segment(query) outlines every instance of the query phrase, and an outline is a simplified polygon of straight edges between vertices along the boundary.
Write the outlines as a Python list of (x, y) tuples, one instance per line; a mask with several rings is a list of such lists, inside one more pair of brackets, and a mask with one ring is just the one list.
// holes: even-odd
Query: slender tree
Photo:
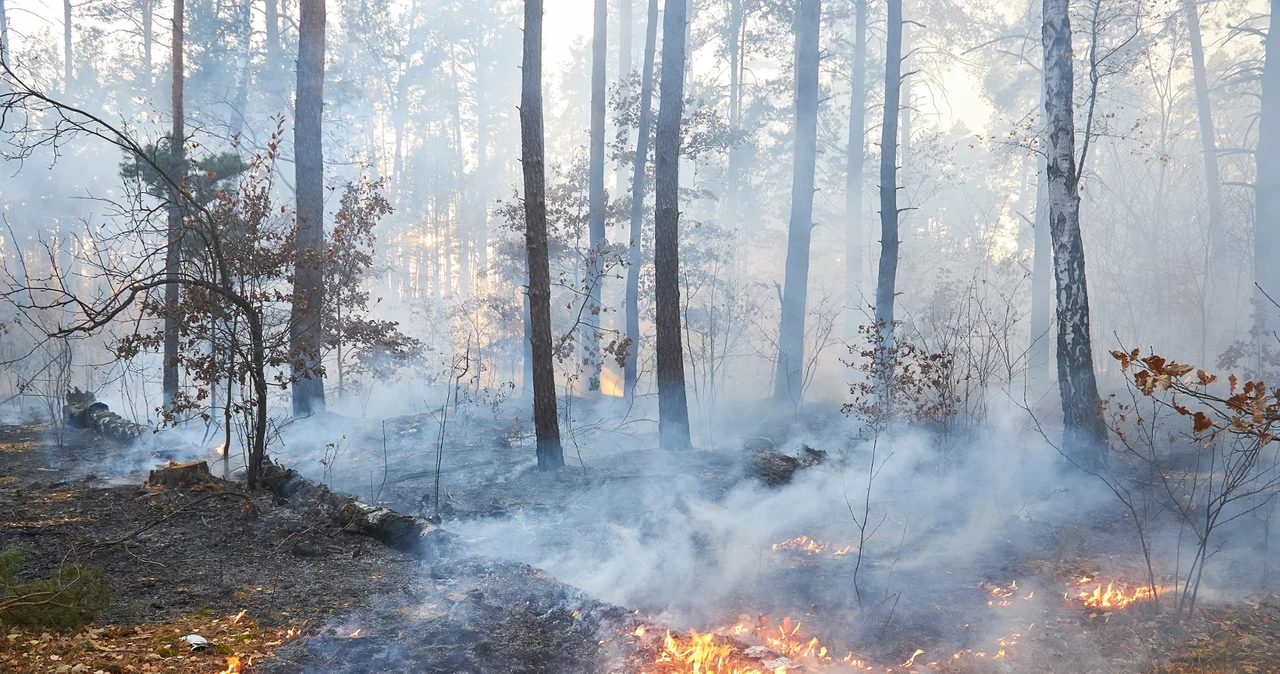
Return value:
[(856, 307), (862, 302), (860, 288), (863, 269), (863, 228), (862, 215), (863, 193), (863, 173), (865, 162), (866, 89), (867, 49), (867, 0), (853, 0), (855, 21), (848, 135), (846, 186), (846, 310), (848, 318), (846, 322), (846, 337), (853, 337), (857, 329)]
[[(1030, 345), (1028, 355), (1028, 378), (1030, 389), (1036, 396), (1042, 394), (1048, 386), (1050, 361), (1049, 348), (1053, 341), (1050, 331), (1052, 284), (1052, 244), (1049, 222), (1049, 204), (1046, 159), (1042, 156), (1037, 159), (1037, 188), (1033, 246), (1032, 297), (1030, 316)], [(1040, 103), (1043, 110), (1043, 90)]]
[(231, 136), (238, 136), (243, 130), (248, 99), (249, 71), (251, 52), (252, 25), (251, 18), (252, 0), (240, 0), (235, 23), (237, 57), (234, 78), (231, 129)]
[(1084, 253), (1079, 220), (1080, 200), (1078, 189), (1080, 175), (1075, 154), (1075, 126), (1073, 112), (1074, 74), (1069, 0), (1043, 0), (1042, 37), (1045, 116), (1047, 125), (1046, 172), (1049, 201), (1049, 227), (1052, 241), (1057, 310), (1057, 367), (1064, 422), (1063, 448), (1076, 462), (1086, 466), (1096, 466), (1102, 461), (1107, 444), (1107, 431), (1100, 415), (1100, 403), (1092, 355), (1089, 308)]
[(64, 64), (64, 95), (70, 93), (74, 79), (73, 40), (73, 8), (71, 0), (63, 0), (64, 23), (63, 40)]
[(683, 99), (687, 0), (666, 0), (664, 7), (662, 66), (659, 113), (656, 126), (655, 154), (655, 278), (657, 379), (659, 404), (659, 429), (662, 447), (669, 449), (683, 449), (691, 446), (685, 384), (680, 309), (679, 273), (679, 184), (678, 169)]
[(790, 219), (775, 380), (775, 399), (796, 404), (802, 398), (805, 325), (810, 254), (816, 155), (819, 64), (820, 0), (800, 0), (795, 23), (796, 82), (795, 101), (795, 141)]
[(658, 0), (649, 0), (641, 90), (637, 145), (633, 163), (632, 197), (630, 219), (627, 279), (625, 302), (626, 337), (629, 342), (624, 369), (624, 394), (629, 400), (634, 397), (638, 378), (639, 312), (639, 279), (642, 260), (641, 251), (641, 241), (646, 189), (646, 167), (652, 118), (651, 113), (658, 19)]
[(530, 313), (534, 416), (538, 467), (542, 470), (558, 470), (564, 465), (557, 415), (550, 310), (551, 299), (546, 206), (542, 96), (542, 40), (543, 0), (525, 0), (522, 87), (520, 111), (526, 238), (529, 284), (527, 293)]
[[(180, 235), (183, 223), (183, 195), (175, 193), (171, 198), (167, 210), (166, 274), (169, 280), (165, 286), (164, 353), (162, 388), (164, 405), (168, 410), (179, 389), (178, 359), (179, 339), (177, 321), (177, 308), (180, 298), (178, 282), (181, 250)], [(172, 86), (171, 90), (172, 126), (169, 141), (171, 157), (170, 167), (172, 185), (181, 186), (186, 174), (184, 88), (184, 0), (174, 0), (172, 23)]]
[(1224, 228), (1221, 182), (1217, 159), (1217, 151), (1203, 44), (1198, 11), (1194, 0), (1182, 0), (1189, 30), (1189, 40), (1192, 59), (1193, 77), (1196, 99), (1208, 204), (1211, 247), (1211, 263), (1215, 268), (1223, 261), (1226, 238)]
[[(1275, 311), (1267, 297), (1280, 302), (1280, 267), (1275, 262), (1280, 256), (1280, 52), (1279, 39), (1266, 39), (1261, 84), (1261, 110), (1258, 122), (1258, 139), (1255, 154), (1256, 165), (1255, 206), (1255, 267), (1254, 276), (1258, 288), (1257, 309), (1257, 333), (1261, 335), (1273, 329), (1273, 322), (1265, 319)], [(1280, 0), (1272, 0), (1268, 36), (1280, 35)]]
[(324, 0), (301, 0), (300, 5), (296, 106), (294, 130), (297, 204), (297, 222), (296, 235), (297, 255), (290, 329), (290, 347), (295, 356), (293, 395), (293, 412), (295, 416), (305, 416), (325, 411), (324, 385), (319, 361), (321, 326), (324, 305), (322, 259), (325, 244), (324, 227), (323, 166), (321, 126), (323, 93), (326, 9)]
[[(884, 344), (892, 345), (894, 337), (896, 275), (899, 253), (899, 211), (897, 203), (897, 148), (901, 82), (902, 8), (901, 0), (887, 0), (887, 11), (885, 61), (885, 89), (881, 136), (880, 187), (881, 248), (878, 272), (875, 315), (877, 324), (882, 325)], [(886, 383), (889, 372), (882, 373)]]
[[(626, 82), (634, 72), (633, 57), (633, 32), (634, 24), (632, 14), (632, 0), (618, 0), (618, 20), (619, 24), (618, 41), (618, 53), (619, 59), (618, 78), (619, 82)], [(615, 193), (621, 195), (626, 188), (626, 175), (631, 167), (624, 161), (620, 161), (615, 168)]]
[(608, 11), (608, 0), (595, 0), (594, 20), (589, 171), (589, 244), (591, 248), (588, 255), (587, 281), (590, 289), (588, 310), (592, 323), (585, 326), (584, 357), (589, 391), (600, 390), (601, 362), (598, 326), (601, 310), (601, 287), (604, 281), (603, 258), (606, 245), (604, 168), (606, 91), (605, 82)]
[(141, 10), (141, 24), (143, 47), (143, 54), (142, 71), (138, 83), (140, 91), (147, 93), (151, 91), (152, 83), (153, 61), (153, 0), (140, 0)]
[(280, 70), (280, 51), (281, 47), (280, 28), (277, 0), (265, 0), (266, 38), (265, 48), (266, 52), (266, 69), (271, 75), (275, 75)]

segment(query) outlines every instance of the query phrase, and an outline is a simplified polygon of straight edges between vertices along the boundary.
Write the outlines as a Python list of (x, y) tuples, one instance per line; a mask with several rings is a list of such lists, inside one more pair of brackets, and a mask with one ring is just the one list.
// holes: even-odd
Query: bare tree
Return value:
[[(184, 73), (184, 0), (174, 0), (172, 24), (172, 127), (169, 139), (170, 149), (170, 183), (178, 187), (183, 183), (186, 172), (185, 146)], [(178, 283), (170, 282), (164, 286), (166, 311), (164, 322), (164, 354), (162, 390), (165, 408), (169, 408), (179, 389), (178, 355), (179, 343), (176, 309), (180, 296)], [(184, 218), (182, 198), (177, 194), (173, 194), (168, 207), (168, 232), (165, 269), (167, 277), (172, 281), (178, 277), (181, 253), (181, 232)]]
[(856, 332), (858, 322), (856, 308), (861, 302), (861, 293), (859, 287), (862, 282), (863, 262), (863, 228), (862, 215), (863, 193), (863, 173), (866, 156), (865, 150), (867, 45), (867, 0), (854, 0), (855, 19), (848, 134), (846, 186), (845, 198), (846, 202), (846, 291), (845, 295), (846, 313), (845, 337), (852, 337)]
[(63, 16), (64, 20), (63, 35), (64, 69), (63, 94), (70, 94), (74, 78), (73, 39), (73, 6), (71, 0), (63, 0)]
[(795, 49), (796, 55), (795, 129), (795, 147), (793, 161), (792, 196), (779, 337), (779, 352), (777, 357), (774, 396), (776, 400), (797, 403), (803, 396), (804, 333), (810, 258), (816, 152), (821, 4), (820, 0), (800, 0), (796, 21)]
[(139, 90), (145, 93), (150, 93), (152, 85), (153, 59), (153, 0), (140, 0), (141, 12), (141, 24), (143, 47), (143, 59), (138, 84)]
[[(1263, 313), (1274, 307), (1265, 297), (1280, 298), (1280, 267), (1274, 263), (1280, 255), (1280, 46), (1276, 46), (1280, 40), (1268, 38), (1265, 44), (1265, 54), (1261, 82), (1261, 110), (1258, 122), (1258, 140), (1255, 154), (1256, 162), (1254, 251), (1255, 281), (1261, 295), (1256, 302), (1258, 335), (1271, 329)], [(1280, 0), (1272, 0), (1268, 36), (1280, 35)]]
[(542, 97), (542, 40), (543, 0), (525, 0), (522, 88), (520, 111), (525, 207), (526, 243), (529, 285), (527, 293), (529, 305), (534, 414), (538, 467), (542, 470), (558, 470), (564, 466), (557, 413), (550, 308), (551, 297), (546, 206)]
[[(893, 344), (896, 277), (899, 253), (899, 211), (897, 199), (897, 156), (899, 112), (901, 87), (902, 13), (901, 0), (888, 0), (887, 7), (885, 66), (885, 89), (881, 136), (880, 191), (881, 247), (877, 282), (875, 319), (883, 333), (884, 344)], [(881, 374), (885, 377), (884, 388), (888, 389), (889, 370)]]
[[(1042, 12), (1044, 99), (1047, 128), (1046, 171), (1049, 199), (1049, 227), (1052, 240), (1057, 309), (1057, 367), (1064, 420), (1063, 448), (1081, 465), (1094, 466), (1102, 462), (1107, 445), (1107, 431), (1102, 418), (1092, 353), (1088, 296), (1083, 245), (1080, 229), (1079, 168), (1075, 152), (1074, 74), (1069, 0), (1044, 0)], [(1090, 111), (1096, 101), (1096, 88), (1092, 93)]]
[[(595, 0), (594, 13), (593, 60), (592, 70), (589, 187), (589, 240), (590, 250), (587, 259), (587, 273), (591, 286), (588, 310), (592, 316), (598, 317), (601, 312), (601, 289), (603, 278), (601, 272), (605, 245), (605, 195), (604, 178), (605, 112), (606, 100), (605, 81), (608, 11), (607, 0)], [(584, 358), (589, 391), (600, 390), (601, 355), (598, 326), (588, 325), (584, 335)]]
[(1209, 222), (1211, 246), (1211, 264), (1216, 268), (1224, 259), (1226, 238), (1224, 228), (1222, 195), (1216, 143), (1203, 44), (1196, 0), (1182, 0), (1189, 30), (1188, 38), (1192, 57), (1193, 77), (1195, 89), (1209, 212)]
[(655, 143), (655, 278), (657, 379), (659, 403), (659, 428), (662, 447), (670, 449), (682, 449), (691, 446), (685, 383), (680, 310), (679, 267), (679, 166), (685, 61), (687, 6), (685, 0), (667, 0), (664, 6), (663, 45), (660, 103)]
[(297, 256), (291, 324), (291, 347), (295, 354), (293, 397), (293, 411), (296, 416), (307, 416), (325, 410), (325, 396), (319, 354), (324, 299), (323, 292), (322, 256), (325, 244), (323, 220), (324, 213), (322, 136), (321, 127), (323, 92), (325, 37), (325, 0), (301, 0), (300, 5), (298, 77), (294, 133), (296, 162), (297, 218), (296, 242)]
[(640, 112), (636, 150), (633, 165), (633, 173), (626, 295), (626, 324), (627, 354), (624, 366), (624, 394), (629, 399), (633, 398), (638, 377), (639, 310), (639, 279), (642, 260), (640, 244), (641, 240), (647, 176), (646, 169), (652, 113), (652, 102), (658, 16), (658, 0), (649, 0), (643, 70), (641, 82)]
[(252, 26), (251, 16), (252, 0), (240, 0), (235, 21), (236, 47), (236, 69), (234, 75), (234, 81), (232, 107), (231, 136), (236, 138), (243, 130), (248, 99), (249, 71), (251, 52)]
[(266, 38), (266, 70), (274, 76), (280, 68), (280, 52), (281, 48), (280, 27), (277, 0), (265, 0)]

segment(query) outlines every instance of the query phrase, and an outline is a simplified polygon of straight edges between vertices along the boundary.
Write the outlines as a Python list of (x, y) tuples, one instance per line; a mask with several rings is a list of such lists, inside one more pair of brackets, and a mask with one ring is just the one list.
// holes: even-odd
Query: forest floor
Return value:
[[(146, 487), (144, 473), (97, 475), (121, 449), (82, 431), (67, 429), (59, 446), (46, 426), (0, 426), (0, 547), (21, 546), (27, 553), (22, 579), (45, 578), (63, 563), (100, 567), (113, 597), (91, 626), (73, 632), (0, 626), (0, 671), (25, 674), (261, 672), (265, 674), (409, 672), (594, 674), (686, 671), (653, 666), (663, 631), (658, 618), (598, 601), (530, 566), (467, 553), (429, 562), (342, 531), (313, 509), (217, 480), (193, 489)], [(1017, 644), (967, 644), (952, 657), (927, 654), (904, 667), (913, 633), (962, 617), (989, 598), (990, 587), (968, 586), (913, 617), (903, 613), (878, 660), (892, 663), (873, 672), (1021, 672), (1280, 673), (1280, 598), (1270, 594), (1234, 604), (1207, 604), (1180, 631), (1136, 605), (1125, 611), (1095, 611), (1055, 600), (1064, 583), (1095, 568), (1086, 542), (1066, 564), (1055, 549), (1041, 556), (1023, 554), (992, 572), (1025, 579), (1014, 600), (1039, 587), (1035, 608), (1018, 612)], [(544, 508), (549, 484), (541, 476), (520, 475), (513, 479), (453, 481), (441, 499), (454, 518)], [(710, 452), (691, 459), (711, 494), (742, 478), (742, 471)], [(841, 570), (801, 554), (780, 560), (778, 572), (817, 580)], [(484, 461), (505, 469), (517, 465), (515, 450), (493, 446)], [(644, 478), (639, 460), (602, 478), (622, 482)], [(193, 633), (206, 638), (211, 646), (194, 652), (180, 638)], [(856, 671), (833, 664), (790, 671)], [(637, 625), (648, 623), (648, 637), (635, 635)]]

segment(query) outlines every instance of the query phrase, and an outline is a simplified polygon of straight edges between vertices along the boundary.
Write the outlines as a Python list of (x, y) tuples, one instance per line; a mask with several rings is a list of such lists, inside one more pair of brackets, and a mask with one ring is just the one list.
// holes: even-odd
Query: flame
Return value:
[(237, 656), (228, 656), (226, 659), (226, 668), (219, 674), (237, 674), (241, 671), (240, 666), (240, 658)]
[(349, 636), (351, 639), (358, 638), (362, 631), (362, 628), (356, 628)]
[[(771, 549), (774, 551), (782, 551), (786, 550), (799, 552), (803, 552), (807, 555), (821, 554), (827, 547), (827, 544), (821, 542), (807, 536), (801, 535), (778, 543), (772, 544)], [(843, 552), (837, 552), (837, 554), (846, 554), (849, 548), (845, 548)]]
[(604, 366), (600, 373), (600, 390), (603, 395), (611, 397), (624, 397), (624, 391), (622, 378), (614, 371)]
[(214, 455), (221, 457), (226, 455), (226, 442), (219, 444), (213, 448)]
[(923, 649), (916, 649), (911, 656), (903, 665), (904, 667), (908, 667), (913, 665), (917, 657), (925, 652)]
[[(869, 672), (881, 672), (880, 668), (869, 666), (866, 660), (849, 652), (837, 661), (828, 648), (817, 639), (801, 635), (800, 624), (788, 617), (774, 627), (768, 627), (770, 617), (766, 614), (754, 621), (745, 616), (737, 623), (704, 634), (692, 629), (687, 636), (666, 631), (661, 650), (649, 668), (640, 674), (782, 674), (804, 671), (824, 671), (835, 663)], [(780, 667), (764, 668), (755, 658), (744, 655), (748, 643), (766, 647), (773, 657), (786, 658), (790, 663)], [(905, 666), (911, 666), (924, 651), (919, 648)], [(637, 636), (642, 636), (642, 627), (637, 629)], [(896, 669), (883, 669), (886, 674)]]
[(247, 614), (247, 610), (242, 610), (232, 618), (232, 624), (240, 624), (241, 621), (245, 616)]
[(633, 636), (640, 637), (644, 636), (647, 628), (643, 625), (639, 625), (633, 633)]
[[(1079, 593), (1077, 598), (1085, 607), (1105, 609), (1122, 609), (1136, 602), (1152, 599), (1162, 590), (1163, 586), (1156, 586), (1154, 592), (1150, 586), (1140, 586), (1131, 588), (1127, 583), (1107, 582), (1105, 590), (1100, 582), (1092, 591), (1085, 590)], [(1082, 579), (1081, 584), (1086, 584), (1090, 579)]]

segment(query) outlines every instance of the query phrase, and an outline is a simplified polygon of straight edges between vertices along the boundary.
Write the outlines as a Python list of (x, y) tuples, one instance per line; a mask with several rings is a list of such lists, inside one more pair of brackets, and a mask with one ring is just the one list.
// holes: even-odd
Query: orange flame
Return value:
[(350, 634), (350, 638), (358, 638), (362, 631), (362, 628), (357, 628)]
[(228, 656), (226, 659), (226, 668), (219, 674), (237, 674), (241, 671), (240, 666), (240, 658), (237, 656)]
[[(1136, 602), (1152, 599), (1162, 590), (1163, 586), (1156, 586), (1154, 592), (1150, 586), (1140, 586), (1131, 588), (1127, 583), (1108, 582), (1104, 590), (1101, 582), (1091, 591), (1086, 590), (1079, 593), (1077, 598), (1085, 607), (1104, 609), (1123, 609)], [(1089, 579), (1082, 579), (1081, 584), (1087, 583)]]

